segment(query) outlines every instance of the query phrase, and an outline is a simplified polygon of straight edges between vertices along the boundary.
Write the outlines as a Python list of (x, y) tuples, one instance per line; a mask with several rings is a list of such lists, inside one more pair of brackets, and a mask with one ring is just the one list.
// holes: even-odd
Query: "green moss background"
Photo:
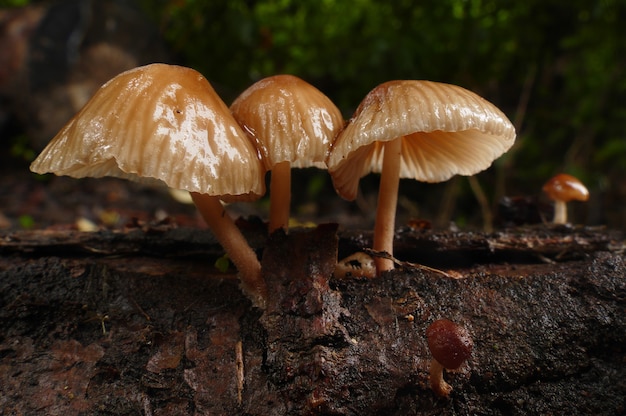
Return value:
[[(402, 183), (408, 212), (444, 224), (451, 219), (462, 224), (480, 224), (484, 215), (477, 206), (482, 191), (492, 211), (502, 196), (539, 196), (542, 183), (558, 171), (574, 174), (587, 184), (593, 197), (588, 204), (574, 207), (576, 221), (622, 227), (626, 224), (626, 180), (626, 17), (626, 2), (619, 0), (586, 1), (530, 0), (524, 2), (508, 0), (347, 0), (139, 0), (139, 4), (158, 28), (179, 63), (197, 69), (209, 79), (228, 104), (252, 82), (269, 75), (288, 73), (300, 76), (329, 95), (348, 119), (365, 94), (379, 83), (393, 79), (425, 79), (457, 84), (474, 91), (498, 105), (515, 124), (519, 136), (513, 149), (470, 183), (465, 177), (441, 185)], [(317, 178), (311, 187), (300, 187), (317, 199), (332, 191), (328, 178)], [(363, 193), (375, 192), (377, 177), (363, 180)], [(25, 3), (17, 0), (0, 2), (0, 5)]]

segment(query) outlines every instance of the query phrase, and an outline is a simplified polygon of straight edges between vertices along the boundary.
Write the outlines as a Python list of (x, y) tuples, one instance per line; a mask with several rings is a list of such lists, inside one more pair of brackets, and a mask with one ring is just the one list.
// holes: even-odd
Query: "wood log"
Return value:
[[(260, 256), (271, 296), (266, 311), (255, 310), (238, 288), (235, 270), (221, 272), (212, 265), (223, 253), (209, 231), (159, 225), (93, 233), (56, 230), (5, 232), (0, 238), (0, 414), (130, 414), (167, 415), (176, 414), (275, 415), (296, 414), (367, 415), (538, 414), (607, 415), (626, 414), (626, 270), (622, 232), (572, 227), (541, 227), (500, 231), (493, 234), (404, 229), (397, 232), (395, 250), (401, 266), (377, 279), (336, 279), (332, 275), (338, 257), (369, 247), (371, 233), (339, 230), (333, 224), (270, 235), (252, 225), (243, 229)], [(443, 374), (453, 388), (450, 398), (440, 398), (430, 390), (428, 372), (431, 357), (424, 334), (428, 325), (438, 318), (447, 318), (468, 329), (475, 343), (472, 356), (460, 369)], [(458, 277), (454, 279), (414, 264), (418, 262)]]

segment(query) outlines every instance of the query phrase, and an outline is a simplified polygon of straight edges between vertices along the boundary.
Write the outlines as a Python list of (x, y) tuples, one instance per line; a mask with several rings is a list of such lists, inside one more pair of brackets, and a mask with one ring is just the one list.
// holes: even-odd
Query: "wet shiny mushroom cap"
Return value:
[(366, 96), (332, 146), (327, 163), (337, 192), (346, 199), (351, 200), (356, 197), (359, 179), (370, 172), (380, 172), (382, 167), (384, 144), (397, 138), (402, 138), (400, 177), (414, 179), (426, 182), (439, 182), (447, 180), (454, 175), (473, 175), (489, 167), (494, 160), (508, 150), (515, 141), (515, 129), (511, 122), (496, 106), (474, 93), (459, 86), (429, 81), (411, 80), (398, 80), (384, 83), (375, 88)]
[(549, 198), (556, 201), (569, 202), (573, 200), (583, 201), (587, 201), (589, 197), (589, 193), (587, 189), (581, 181), (571, 175), (561, 173), (556, 175), (546, 182), (542, 188)]
[(460, 367), (462, 363), (470, 357), (473, 346), (473, 341), (468, 331), (464, 328), (447, 319), (440, 319), (435, 321), (427, 328), (426, 332), (429, 348), (433, 356), (444, 368), (451, 369), (456, 369)]
[(152, 64), (124, 72), (103, 85), (75, 117), (56, 135), (31, 166), (31, 170), (41, 174), (50, 172), (75, 178), (113, 176), (143, 182), (160, 181), (171, 187), (209, 195), (248, 196), (264, 194), (264, 169), (258, 157), (258, 153), (207, 80), (198, 72), (189, 68), (163, 64)]
[(326, 168), (325, 161), (330, 145), (344, 124), (342, 114), (330, 99), (315, 87), (300, 78), (290, 75), (277, 75), (262, 79), (245, 90), (232, 104), (230, 108), (234, 116), (251, 138), (256, 142), (268, 170), (280, 162), (289, 162), (292, 167), (311, 167)]

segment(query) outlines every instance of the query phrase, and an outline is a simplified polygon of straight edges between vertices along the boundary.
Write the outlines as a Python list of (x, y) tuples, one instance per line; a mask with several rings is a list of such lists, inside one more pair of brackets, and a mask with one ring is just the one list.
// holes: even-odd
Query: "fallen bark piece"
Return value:
[[(626, 237), (622, 231), (608, 230), (601, 227), (586, 227), (566, 225), (543, 225), (504, 229), (492, 233), (478, 232), (465, 232), (418, 230), (408, 227), (399, 228), (396, 233), (394, 253), (397, 260), (414, 262), (431, 266), (463, 267), (480, 263), (523, 263), (556, 262), (580, 259), (587, 254), (600, 251), (623, 252), (626, 248)], [(354, 231), (346, 231), (342, 233), (339, 247), (340, 257), (359, 251), (371, 244), (372, 232)]]
[[(626, 248), (626, 237), (623, 232), (601, 228), (577, 227), (564, 225), (543, 226), (506, 229), (492, 233), (415, 230), (407, 226), (397, 231), (395, 243), (397, 258), (402, 261), (425, 261), (425, 264), (445, 261), (448, 265), (459, 266), (476, 263), (511, 262), (536, 262), (572, 260), (597, 251), (623, 252)], [(176, 257), (216, 258), (223, 255), (223, 250), (210, 231), (176, 226), (167, 222), (163, 224), (150, 224), (119, 230), (102, 229), (96, 232), (81, 232), (76, 230), (58, 229), (6, 232), (0, 235), (0, 254), (51, 255), (62, 253), (66, 255), (146, 255)], [(345, 230), (338, 233), (339, 240), (338, 249), (340, 258), (368, 248), (372, 240), (372, 231)], [(267, 238), (266, 227), (258, 220), (253, 217), (250, 221), (239, 220), (238, 224), (255, 250), (260, 251), (265, 247)]]

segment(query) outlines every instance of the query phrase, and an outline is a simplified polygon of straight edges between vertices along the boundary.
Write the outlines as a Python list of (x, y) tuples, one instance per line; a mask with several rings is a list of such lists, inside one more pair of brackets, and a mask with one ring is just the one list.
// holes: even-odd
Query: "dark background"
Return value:
[[(476, 92), (502, 108), (517, 128), (518, 136), (515, 146), (489, 169), (470, 180), (461, 176), (441, 184), (425, 184), (402, 180), (398, 222), (418, 218), (430, 221), (436, 227), (489, 228), (493, 219), (496, 225), (543, 221), (552, 214), (547, 201), (541, 194), (541, 185), (554, 174), (565, 171), (580, 178), (590, 188), (590, 202), (569, 204), (573, 223), (623, 228), (626, 223), (626, 73), (626, 3), (618, 0), (588, 1), (531, 0), (523, 2), (490, 0), (358, 1), (309, 0), (254, 1), (226, 0), (205, 2), (176, 0), (27, 2), (0, 1), (0, 184), (0, 225), (4, 227), (37, 227), (86, 217), (99, 224), (116, 226), (103, 220), (102, 212), (120, 212), (120, 222), (144, 213), (153, 218), (160, 209), (171, 215), (185, 215), (195, 221), (193, 209), (174, 202), (166, 192), (111, 180), (79, 181), (67, 178), (39, 178), (28, 172), (28, 164), (98, 86), (125, 69), (151, 62), (171, 62), (196, 68), (208, 78), (227, 104), (255, 80), (274, 74), (293, 73), (313, 84), (335, 101), (347, 120), (366, 93), (381, 82), (394, 79), (425, 79), (457, 84)], [(338, 221), (346, 226), (371, 227), (378, 177), (372, 174), (362, 180), (362, 193), (356, 203), (346, 203), (334, 194), (329, 177), (322, 171), (306, 170), (295, 174), (293, 216), (303, 221)], [(265, 214), (267, 202), (239, 207), (240, 212)], [(481, 194), (487, 201), (481, 208)]]

